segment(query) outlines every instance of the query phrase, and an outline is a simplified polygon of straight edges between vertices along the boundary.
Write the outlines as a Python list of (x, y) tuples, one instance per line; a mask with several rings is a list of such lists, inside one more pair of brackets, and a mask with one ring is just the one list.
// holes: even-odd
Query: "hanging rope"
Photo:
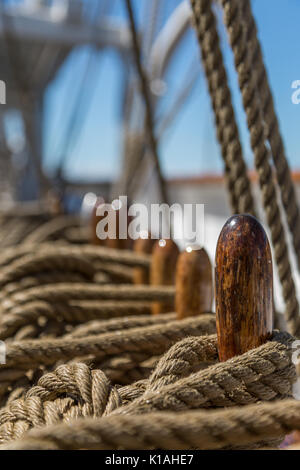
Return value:
[(233, 213), (248, 213), (255, 214), (255, 209), (249, 180), (245, 163), (243, 158), (238, 129), (235, 118), (227, 76), (219, 43), (219, 38), (216, 25), (216, 21), (211, 6), (211, 1), (207, 0), (191, 0), (193, 12), (194, 24), (196, 30), (202, 56), (202, 59), (208, 83), (210, 95), (214, 112), (218, 139), (221, 145), (222, 155), (225, 165), (225, 172), (231, 205)]
[(242, 95), (244, 107), (247, 117), (252, 149), (255, 157), (255, 164), (258, 174), (263, 203), (268, 224), (270, 228), (272, 241), (284, 300), (286, 305), (285, 312), (287, 324), (290, 332), (296, 336), (300, 336), (300, 323), (299, 306), (296, 294), (296, 290), (292, 274), (285, 234), (278, 203), (272, 169), (270, 162), (270, 155), (265, 143), (265, 129), (261, 104), (257, 91), (256, 76), (253, 72), (252, 63), (252, 57), (242, 20), (241, 3), (236, 0), (221, 0), (224, 11), (225, 22), (234, 56), (236, 69), (238, 74), (240, 88)]
[(300, 270), (300, 214), (295, 189), (293, 184), (289, 167), (285, 152), (283, 141), (281, 135), (278, 121), (274, 107), (273, 99), (259, 41), (257, 37), (257, 30), (255, 20), (252, 13), (250, 0), (242, 0), (241, 5), (242, 9), (243, 25), (246, 30), (246, 38), (248, 46), (248, 50), (252, 52), (252, 68), (256, 70), (257, 85), (262, 107), (264, 122), (266, 128), (266, 132), (270, 145), (277, 175), (277, 179), (280, 191), (281, 198), (285, 211), (289, 228), (292, 236), (298, 267)]
[[(156, 301), (169, 302), (174, 300), (175, 286), (131, 285), (130, 269), (137, 266), (149, 269), (152, 261), (151, 256), (82, 244), (69, 245), (65, 231), (79, 226), (59, 219), (29, 235), (25, 243), (7, 250), (0, 256), (0, 337), (5, 338), (6, 351), (5, 364), (0, 365), (0, 449), (233, 449), (277, 446), (287, 432), (300, 428), (299, 403), (291, 399), (296, 378), (294, 350), (295, 338), (284, 332), (273, 331), (263, 345), (220, 363), (214, 313), (209, 312), (180, 320), (172, 313), (149, 316), (149, 303)], [(264, 202), (289, 311), (291, 328), (297, 332), (299, 324), (292, 289), (290, 302), (287, 296), (293, 287), (278, 204), (269, 199), (275, 192), (264, 136), (264, 124), (256, 86), (251, 77), (252, 55), (247, 52), (240, 8), (237, 0), (222, 0), (226, 22), (234, 52)], [(239, 147), (239, 140), (230, 98), (226, 89), (219, 93), (225, 70), (218, 71), (215, 60), (222, 60), (218, 46), (216, 58), (211, 51), (218, 43), (215, 21), (209, 0), (193, 0), (195, 23), (204, 52), (203, 58), (211, 89), (217, 96), (213, 104), (219, 126), (218, 135), (228, 155)], [(228, 170), (232, 177), (235, 160), (228, 160)], [(116, 278), (125, 278), (129, 280), (126, 285), (117, 284)], [(244, 165), (241, 153), (237, 152), (239, 163)], [(236, 198), (239, 190), (233, 185), (233, 194)], [(243, 181), (247, 174), (244, 166)]]
[(145, 105), (146, 119), (146, 133), (150, 149), (153, 157), (154, 163), (158, 177), (162, 199), (163, 203), (168, 203), (168, 198), (166, 186), (161, 171), (159, 158), (156, 139), (154, 133), (154, 122), (149, 87), (148, 80), (142, 65), (139, 42), (136, 27), (134, 15), (131, 3), (131, 0), (126, 0), (127, 11), (131, 30), (133, 51), (137, 70), (139, 77), (141, 89)]

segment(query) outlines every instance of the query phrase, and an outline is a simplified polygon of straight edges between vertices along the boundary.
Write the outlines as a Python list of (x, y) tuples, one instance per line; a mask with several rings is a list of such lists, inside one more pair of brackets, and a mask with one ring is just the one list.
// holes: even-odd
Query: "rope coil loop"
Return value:
[[(232, 209), (237, 214), (226, 222), (218, 239), (215, 262), (215, 284), (216, 314), (212, 313), (213, 287), (212, 265), (204, 248), (198, 250), (191, 247), (181, 254), (174, 240), (154, 243), (152, 239), (136, 241), (134, 251), (113, 249), (104, 244), (88, 244), (91, 234), (77, 217), (66, 216), (52, 217), (45, 211), (20, 216), (0, 215), (3, 225), (0, 235), (0, 244), (7, 249), (0, 255), (0, 339), (5, 348), (5, 361), (0, 367), (0, 449), (236, 449), (276, 445), (286, 433), (300, 428), (300, 404), (291, 399), (297, 377), (293, 352), (295, 338), (289, 334), (274, 330), (273, 274), (271, 250), (265, 230), (253, 216), (256, 210), (241, 144), (219, 38), (213, 0), (191, 0), (193, 17), (212, 103)], [(299, 251), (300, 233), (299, 211), (286, 158), (249, 0), (220, 0), (243, 99), (263, 204), (271, 235), (286, 308), (287, 327), (295, 337), (300, 335), (299, 308), (282, 217), (284, 211), (295, 249)], [(164, 201), (168, 195), (160, 169), (148, 77), (145, 73), (131, 0), (126, 1), (132, 36), (133, 51), (145, 104), (145, 127)], [(282, 208), (277, 201), (271, 156), (278, 179)]]

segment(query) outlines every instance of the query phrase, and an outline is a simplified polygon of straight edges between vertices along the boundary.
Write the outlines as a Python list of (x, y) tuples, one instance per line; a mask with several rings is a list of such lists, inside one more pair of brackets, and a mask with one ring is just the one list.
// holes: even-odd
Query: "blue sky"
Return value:
[[(121, 63), (115, 51), (109, 49), (99, 53), (93, 63), (94, 78), (88, 78), (84, 88), (79, 90), (82, 95), (82, 113), (78, 116), (87, 116), (84, 125), (74, 128), (80, 130), (78, 139), (68, 148), (68, 157), (65, 163), (65, 174), (71, 178), (102, 179), (116, 178), (120, 165), (122, 126), (120, 109), (121, 87), (123, 77)], [(294, 105), (291, 100), (292, 92), (291, 84), (295, 80), (300, 80), (299, 30), (300, 4), (299, 0), (251, 0), (258, 28), (277, 111), (290, 165), (295, 169), (300, 169), (300, 105)], [(201, 69), (200, 60), (196, 62), (199, 69), (199, 78), (193, 92), (170, 129), (164, 134), (159, 146), (159, 151), (164, 174), (169, 177), (196, 175), (207, 173), (222, 173), (223, 165), (215, 135), (214, 121), (204, 75)], [(50, 172), (56, 167), (64, 150), (63, 137), (74, 97), (76, 96), (85, 65), (89, 59), (90, 49), (85, 47), (75, 51), (59, 72), (54, 82), (50, 85), (45, 98), (46, 114), (44, 125), (45, 138), (44, 151), (45, 166)], [(159, 112), (163, 115), (172, 103), (177, 90), (181, 87), (187, 71), (193, 62), (199, 55), (194, 33), (191, 29), (186, 35), (166, 74), (167, 91), (159, 106)], [(240, 130), (241, 134), (245, 157), (250, 168), (253, 162), (246, 125), (231, 54), (226, 39), (225, 31), (221, 30), (222, 44)], [(121, 22), (126, 21), (123, 0), (114, 0), (113, 15)], [(162, 22), (169, 15), (180, 0), (163, 0)], [(133, 0), (140, 20), (146, 2), (152, 0)]]

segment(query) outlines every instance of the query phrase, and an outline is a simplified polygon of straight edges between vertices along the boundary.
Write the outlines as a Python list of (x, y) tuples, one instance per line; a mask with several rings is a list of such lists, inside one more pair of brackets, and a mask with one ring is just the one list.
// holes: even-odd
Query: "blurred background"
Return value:
[[(108, 200), (124, 194), (132, 201), (149, 203), (161, 201), (161, 182), (145, 141), (145, 108), (135, 68), (129, 21), (124, 0), (0, 0), (0, 78), (5, 84), (6, 104), (0, 104), (0, 210), (10, 209), (17, 202), (41, 204), (52, 194), (58, 195), (66, 213), (79, 213), (85, 197), (92, 201), (96, 195)], [(184, 0), (132, 0), (141, 50), (141, 61), (148, 78), (154, 125), (162, 176), (166, 184), (170, 202), (205, 204), (206, 247), (213, 257), (218, 234), (230, 211), (223, 178), (223, 162), (215, 134), (214, 119), (195, 34), (191, 26), (191, 13), (189, 2)], [(292, 83), (300, 77), (299, 30), (300, 0), (251, 0), (255, 16), (278, 115), (297, 192), (300, 200), (300, 176), (299, 131), (300, 105), (292, 104)], [(232, 91), (245, 158), (249, 168), (253, 169), (253, 157), (231, 52), (223, 26), (221, 9), (216, 6), (223, 51)], [(254, 171), (251, 176), (255, 187), (256, 177)]]

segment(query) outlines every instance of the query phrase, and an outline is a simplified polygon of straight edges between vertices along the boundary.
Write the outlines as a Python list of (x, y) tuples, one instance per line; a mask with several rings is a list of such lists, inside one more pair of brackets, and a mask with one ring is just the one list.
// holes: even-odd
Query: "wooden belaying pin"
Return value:
[(267, 236), (262, 226), (252, 215), (234, 215), (226, 222), (219, 236), (216, 252), (215, 281), (216, 315), (219, 357), (220, 361), (225, 361), (235, 356), (239, 355), (264, 343), (272, 333), (273, 323), (273, 276), (271, 250)]
[(176, 285), (175, 308), (178, 319), (201, 314), (207, 312), (211, 312), (213, 296), (212, 266), (205, 248), (195, 249), (188, 247), (179, 256), (176, 268)]
[[(179, 253), (179, 249), (174, 241), (170, 239), (162, 239), (155, 242), (152, 252), (152, 259), (150, 271), (150, 285), (167, 286), (174, 285), (175, 279), (176, 265)], [(174, 305), (158, 302), (152, 303), (152, 313), (156, 314), (174, 311)]]
[[(150, 234), (148, 234), (148, 238), (140, 238), (134, 241), (133, 250), (137, 253), (151, 254), (154, 245), (156, 241), (155, 239), (152, 239)], [(143, 285), (149, 284), (150, 280), (150, 272), (148, 268), (137, 267), (134, 268), (133, 277), (134, 284), (139, 285), (145, 284)]]

